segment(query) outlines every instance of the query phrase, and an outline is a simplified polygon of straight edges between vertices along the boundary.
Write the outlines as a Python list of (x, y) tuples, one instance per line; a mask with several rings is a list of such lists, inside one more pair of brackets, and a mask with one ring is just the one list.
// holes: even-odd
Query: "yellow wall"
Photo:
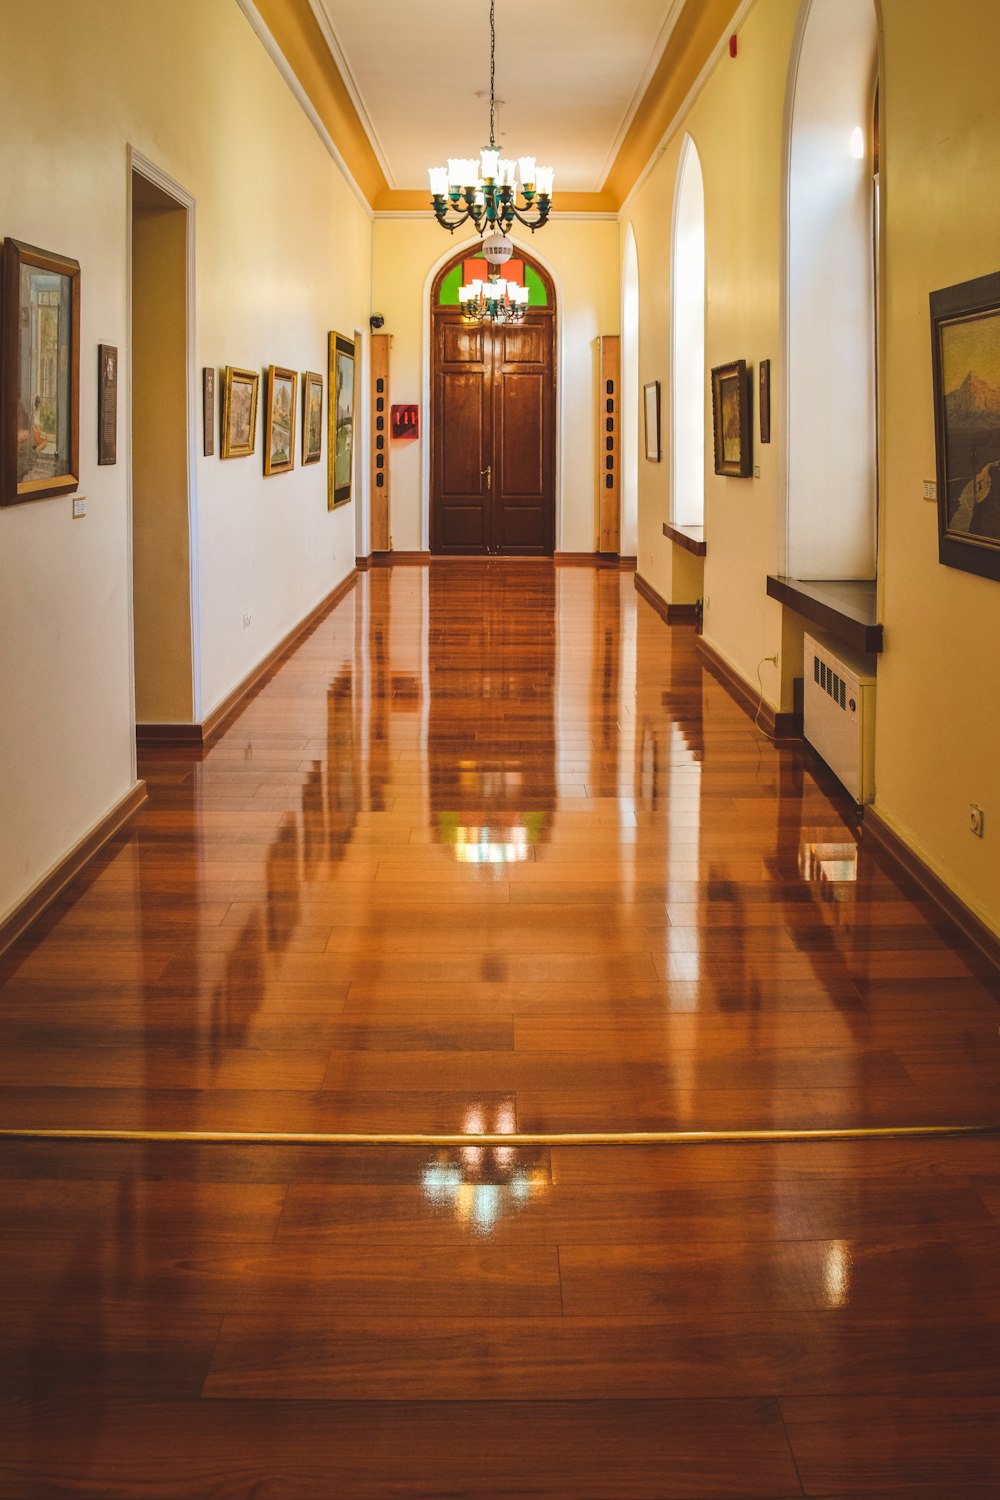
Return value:
[[(325, 370), (327, 330), (368, 330), (371, 221), (233, 0), (171, 0), (170, 5), (51, 0), (45, 20), (61, 60), (54, 78), (51, 48), (38, 45), (37, 18), (28, 7), (6, 7), (0, 60), (0, 232), (79, 259), (82, 267), (81, 465), (89, 516), (73, 522), (69, 499), (42, 500), (0, 511), (0, 703), (4, 704), (0, 740), (0, 917), (12, 908), (134, 784), (128, 463), (128, 146), (135, 148), (195, 198), (195, 381), (204, 364)], [(198, 456), (195, 463), (199, 715), (207, 714), (354, 565), (356, 505), (327, 512), (325, 463), (266, 480), (262, 474), (262, 414), (255, 457), (227, 462)], [(120, 350), (119, 461), (115, 467), (96, 466), (96, 345), (114, 343)]]
[[(597, 338), (619, 332), (618, 224), (612, 220), (554, 220), (534, 237), (522, 236), (527, 249), (540, 259), (556, 280), (560, 350), (559, 399), (561, 434), (558, 481), (560, 518), (556, 550), (593, 552), (597, 544), (596, 475)], [(463, 239), (446, 235), (430, 216), (415, 218), (378, 218), (375, 222), (372, 307), (386, 317), (385, 332), (392, 335), (390, 386), (392, 403), (423, 403), (420, 440), (390, 441), (392, 538), (395, 550), (421, 549), (421, 485), (429, 434), (429, 410), (425, 400), (425, 348), (428, 326), (429, 284), (436, 266), (461, 251)]]
[[(921, 499), (922, 481), (935, 473), (928, 306), (929, 290), (998, 270), (1000, 206), (991, 187), (1000, 172), (1000, 150), (989, 70), (970, 68), (969, 58), (992, 55), (1000, 42), (1000, 8), (986, 0), (945, 10), (934, 0), (880, 0), (884, 50), (881, 99), (882, 189), (882, 457), (879, 586), (887, 648), (878, 665), (877, 810), (979, 915), (1000, 931), (1000, 836), (990, 834), (990, 811), (1000, 820), (1000, 698), (996, 692), (995, 645), (1000, 629), (1000, 585), (938, 565), (935, 508)], [(706, 192), (706, 366), (744, 357), (754, 368), (762, 357), (772, 359), (772, 444), (753, 444), (759, 480), (720, 479), (712, 472), (710, 395), (706, 387), (705, 637), (755, 688), (760, 658), (778, 652), (780, 665), (762, 667), (766, 699), (790, 707), (791, 679), (801, 672), (801, 620), (765, 597), (765, 575), (781, 569), (784, 526), (781, 237), (784, 214), (783, 117), (799, 0), (757, 0), (740, 27), (738, 57), (723, 55), (620, 217), (634, 227), (640, 267), (640, 381), (662, 381), (665, 435), (669, 435), (669, 231), (680, 148), (686, 130), (699, 148)], [(661, 465), (639, 461), (639, 572), (668, 600), (683, 601), (689, 581), (661, 527), (669, 508), (669, 442)], [(976, 801), (988, 812), (986, 838), (978, 840), (967, 832), (968, 803)]]
[(186, 283), (187, 211), (138, 175), (133, 180), (132, 256), (132, 501), (135, 710), (137, 722), (191, 722), (194, 716), (192, 656), (187, 458)]

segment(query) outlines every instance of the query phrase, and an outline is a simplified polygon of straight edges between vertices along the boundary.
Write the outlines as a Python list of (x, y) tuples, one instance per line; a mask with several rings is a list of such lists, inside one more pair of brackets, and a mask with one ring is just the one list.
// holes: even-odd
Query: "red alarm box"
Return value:
[(411, 405), (392, 405), (390, 410), (391, 420), (391, 434), (393, 438), (415, 438), (419, 436), (419, 409), (417, 404)]

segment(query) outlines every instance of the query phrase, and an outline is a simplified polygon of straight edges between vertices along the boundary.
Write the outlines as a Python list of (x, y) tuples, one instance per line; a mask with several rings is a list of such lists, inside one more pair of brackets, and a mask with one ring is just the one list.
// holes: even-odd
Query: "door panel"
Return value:
[(433, 435), (431, 515), (431, 551), (551, 556), (554, 546), (554, 465), (555, 461), (554, 318), (551, 308), (531, 310), (525, 323), (513, 326), (464, 326), (458, 313), (436, 308), (433, 315)]

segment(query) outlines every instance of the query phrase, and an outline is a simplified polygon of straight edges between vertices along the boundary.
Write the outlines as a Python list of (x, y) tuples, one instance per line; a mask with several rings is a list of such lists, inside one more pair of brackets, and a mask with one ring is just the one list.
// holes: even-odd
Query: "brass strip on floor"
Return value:
[(108, 1129), (92, 1128), (0, 1128), (0, 1140), (37, 1140), (151, 1143), (330, 1146), (471, 1147), (674, 1146), (902, 1139), (956, 1137), (988, 1137), (1000, 1135), (1000, 1124), (821, 1128), (799, 1129), (686, 1130), (611, 1132), (428, 1133), (315, 1132)]

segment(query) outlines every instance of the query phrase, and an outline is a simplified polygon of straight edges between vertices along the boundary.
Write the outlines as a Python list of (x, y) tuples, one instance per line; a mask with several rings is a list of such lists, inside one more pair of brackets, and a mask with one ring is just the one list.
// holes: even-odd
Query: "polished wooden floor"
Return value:
[[(0, 1128), (496, 1134), (735, 1128), (1000, 1124), (1000, 983), (918, 892), (860, 840), (852, 808), (820, 765), (769, 742), (697, 660), (689, 627), (666, 627), (615, 570), (453, 561), (365, 574), (207, 752), (160, 750), (143, 759), (150, 804), (0, 964)], [(935, 1140), (692, 1147), (255, 1146), (0, 1140), (0, 1496), (242, 1497), (531, 1496), (591, 1500), (678, 1500), (690, 1496), (996, 1496), (1000, 1485), (1000, 1140)]]

